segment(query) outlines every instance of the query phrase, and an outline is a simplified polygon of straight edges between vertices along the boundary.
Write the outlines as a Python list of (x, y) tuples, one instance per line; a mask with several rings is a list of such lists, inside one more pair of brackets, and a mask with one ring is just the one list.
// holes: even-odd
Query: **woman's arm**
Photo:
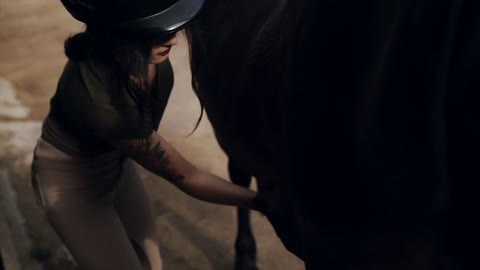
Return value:
[(151, 135), (147, 139), (129, 140), (108, 140), (112, 145), (121, 150), (145, 168), (169, 181), (183, 191), (191, 196), (204, 201), (220, 204), (230, 205), (258, 210), (255, 202), (256, 192), (231, 183), (217, 176), (197, 168), (183, 157), (156, 132), (152, 131)]

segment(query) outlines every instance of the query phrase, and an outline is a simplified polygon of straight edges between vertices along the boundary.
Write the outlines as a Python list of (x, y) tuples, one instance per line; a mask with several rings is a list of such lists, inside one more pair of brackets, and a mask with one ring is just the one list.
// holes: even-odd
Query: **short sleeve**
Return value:
[(113, 84), (110, 76), (107, 70), (101, 65), (88, 62), (73, 63), (69, 62), (60, 81), (59, 87), (63, 88), (57, 102), (63, 114), (62, 118), (79, 131), (87, 134), (104, 138), (117, 139), (137, 139), (147, 137), (152, 131), (151, 111), (148, 103), (141, 108), (137, 106), (133, 100), (125, 100), (125, 104), (119, 105), (115, 105), (112, 101), (112, 93), (123, 93), (120, 91), (112, 91)]

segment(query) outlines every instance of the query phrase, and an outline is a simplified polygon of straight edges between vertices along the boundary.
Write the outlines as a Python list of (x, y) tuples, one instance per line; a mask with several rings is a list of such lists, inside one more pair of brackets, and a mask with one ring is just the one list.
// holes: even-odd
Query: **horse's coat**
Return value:
[(271, 221), (287, 247), (303, 257), (309, 269), (475, 269), (471, 248), (478, 239), (478, 226), (473, 217), (480, 207), (478, 192), (480, 176), (480, 110), (477, 93), (480, 87), (480, 3), (475, 0), (378, 0), (356, 1), (351, 0), (219, 1), (211, 0), (206, 3), (204, 13), (188, 32), (191, 45), (193, 84), (211, 122), (220, 145), (242, 171), (257, 178), (260, 189), (281, 211), (281, 216), (272, 216)]

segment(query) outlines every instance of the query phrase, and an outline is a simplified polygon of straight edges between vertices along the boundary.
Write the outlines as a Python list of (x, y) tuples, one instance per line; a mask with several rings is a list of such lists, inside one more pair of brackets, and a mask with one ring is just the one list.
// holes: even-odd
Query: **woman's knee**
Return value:
[(162, 261), (158, 245), (158, 241), (152, 237), (151, 239), (147, 238), (140, 241), (138, 240), (131, 239), (132, 246), (133, 246), (136, 253), (144, 269), (149, 270), (162, 270)]

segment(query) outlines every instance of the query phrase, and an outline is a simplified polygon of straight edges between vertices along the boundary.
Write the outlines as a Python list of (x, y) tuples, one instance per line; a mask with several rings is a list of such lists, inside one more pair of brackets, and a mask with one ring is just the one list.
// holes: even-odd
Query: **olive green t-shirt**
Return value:
[[(173, 86), (173, 72), (170, 62), (166, 61), (157, 65), (156, 78), (151, 94), (147, 96), (141, 109), (126, 91), (114, 91), (115, 83), (107, 67), (103, 64), (89, 60), (78, 62), (67, 61), (57, 86), (57, 90), (50, 102), (50, 111), (43, 124), (41, 137), (46, 141), (66, 153), (75, 156), (92, 156), (107, 152), (113, 149), (103, 138), (120, 139), (138, 139), (147, 137), (153, 130), (157, 130)], [(119, 106), (118, 100), (122, 101)]]

